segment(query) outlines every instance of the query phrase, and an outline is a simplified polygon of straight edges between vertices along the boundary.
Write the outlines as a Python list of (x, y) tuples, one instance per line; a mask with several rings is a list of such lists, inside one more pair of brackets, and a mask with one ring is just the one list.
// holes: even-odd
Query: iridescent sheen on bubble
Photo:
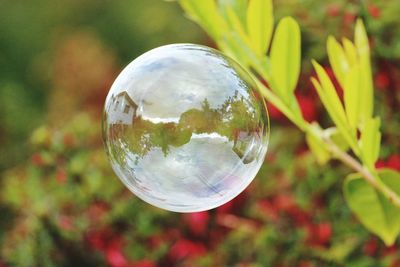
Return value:
[(103, 118), (103, 135), (107, 152), (113, 169), (125, 185), (136, 195), (143, 200), (155, 206), (168, 210), (182, 212), (192, 212), (210, 209), (224, 204), (242, 192), (254, 178), (263, 162), (267, 149), (269, 130), (269, 121), (264, 101), (258, 96), (254, 81), (236, 62), (217, 51), (208, 47), (190, 44), (176, 44), (156, 48), (142, 55), (129, 64), (116, 79), (110, 90), (105, 102)]

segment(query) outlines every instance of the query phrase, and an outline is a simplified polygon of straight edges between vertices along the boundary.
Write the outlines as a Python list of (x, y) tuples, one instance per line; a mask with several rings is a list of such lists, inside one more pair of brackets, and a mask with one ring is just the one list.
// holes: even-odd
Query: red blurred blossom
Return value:
[(108, 241), (106, 245), (105, 252), (104, 250), (107, 263), (112, 267), (126, 267), (128, 266), (128, 262), (124, 254), (123, 253), (123, 247), (124, 243), (122, 238), (119, 236), (112, 236)]
[(217, 214), (235, 213), (236, 212), (240, 211), (243, 206), (246, 202), (248, 197), (247, 192), (248, 191), (243, 191), (243, 192), (233, 199), (217, 208)]
[(105, 253), (107, 263), (112, 267), (126, 267), (128, 266), (128, 262), (126, 258), (123, 254), (120, 248), (116, 248), (110, 247), (109, 249), (108, 247)]
[(375, 164), (375, 168), (380, 169), (384, 168), (385, 166), (386, 168), (386, 163), (385, 161), (380, 159), (381, 160), (378, 160)]
[(356, 19), (356, 14), (355, 14), (351, 12), (345, 12), (343, 19), (344, 24), (349, 25), (353, 24), (353, 23)]
[(298, 266), (299, 267), (311, 267), (313, 266), (311, 262), (309, 261), (304, 260), (300, 261), (300, 262)]
[(137, 261), (130, 264), (129, 266), (132, 267), (155, 267), (156, 265), (153, 261), (145, 259), (143, 260)]
[(69, 147), (73, 147), (75, 145), (76, 141), (73, 135), (67, 133), (65, 134), (64, 134), (63, 138), (63, 142), (64, 146)]
[(69, 216), (61, 215), (58, 219), (58, 224), (61, 229), (65, 231), (72, 231), (74, 228), (73, 223), (70, 217)]
[(66, 183), (68, 178), (66, 170), (63, 168), (57, 168), (56, 175), (56, 180), (59, 184), (63, 184)]
[(274, 222), (278, 221), (279, 217), (279, 212), (277, 208), (271, 202), (267, 200), (262, 200), (257, 202), (257, 206), (262, 213), (263, 214), (269, 219)]
[(327, 15), (331, 17), (335, 17), (340, 15), (340, 6), (336, 4), (329, 4), (328, 6), (327, 4), (326, 11)]
[(324, 246), (328, 245), (331, 239), (332, 235), (332, 228), (330, 223), (328, 222), (323, 222), (325, 223), (316, 224), (312, 224), (308, 225), (307, 230), (307, 242), (312, 246)]
[(273, 203), (275, 207), (279, 210), (286, 211), (288, 211), (296, 206), (295, 200), (293, 196), (291, 195), (285, 194), (281, 194), (274, 197), (276, 198), (273, 199)]
[(206, 249), (204, 245), (200, 243), (193, 242), (189, 240), (185, 239), (180, 239), (172, 246), (168, 254), (170, 258), (174, 261), (178, 261), (183, 259), (186, 258), (196, 258), (205, 254), (206, 253)]
[(368, 11), (371, 16), (375, 18), (379, 18), (381, 14), (380, 9), (376, 6), (372, 4), (371, 3), (368, 7)]
[(208, 212), (207, 211), (203, 211), (201, 212), (187, 213), (183, 215), (183, 219), (185, 223), (189, 229), (193, 234), (201, 236), (205, 234), (207, 230), (209, 222), (209, 218), (210, 216)]
[(299, 104), (302, 114), (304, 119), (309, 122), (316, 121), (317, 119), (318, 114), (317, 109), (315, 103), (311, 97), (302, 95), (297, 95), (297, 100)]
[(155, 235), (150, 237), (149, 237), (147, 241), (148, 241), (148, 244), (151, 249), (156, 249), (160, 247), (164, 242), (164, 238), (159, 235)]
[(269, 115), (271, 119), (277, 120), (279, 121), (285, 119), (285, 117), (283, 113), (277, 108), (272, 104), (269, 102), (267, 105)]
[(390, 267), (400, 267), (400, 259), (396, 259), (391, 263)]
[(89, 219), (93, 222), (97, 222), (106, 214), (109, 209), (109, 205), (106, 202), (102, 201), (93, 201), (95, 202), (91, 203), (88, 209), (88, 215)]
[(387, 89), (390, 85), (390, 79), (388, 75), (385, 72), (381, 71), (376, 74), (374, 79), (376, 84), (378, 88), (383, 89)]
[(44, 161), (43, 157), (38, 153), (36, 153), (32, 155), (31, 160), (32, 164), (36, 166), (43, 166), (45, 162)]
[(390, 156), (390, 157), (387, 162), (387, 167), (388, 167), (395, 170), (400, 171), (400, 155), (396, 155), (397, 154)]
[(386, 256), (391, 255), (397, 253), (399, 248), (398, 248), (396, 244), (393, 245), (388, 247), (384, 247), (383, 251), (383, 255)]
[(382, 160), (378, 160), (375, 164), (375, 167), (378, 169), (385, 168), (390, 168), (395, 170), (400, 171), (400, 155), (394, 154), (389, 157), (387, 161)]
[(371, 238), (364, 244), (363, 249), (364, 254), (369, 255), (367, 256), (372, 256), (376, 255), (377, 252), (379, 247), (378, 241), (374, 238)]

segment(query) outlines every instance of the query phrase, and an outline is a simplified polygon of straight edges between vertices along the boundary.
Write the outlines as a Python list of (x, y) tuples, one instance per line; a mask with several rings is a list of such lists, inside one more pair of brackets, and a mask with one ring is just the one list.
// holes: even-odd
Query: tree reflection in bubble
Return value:
[(130, 190), (142, 199), (156, 206), (172, 211), (189, 212), (209, 209), (223, 204), (242, 192), (255, 176), (264, 159), (267, 148), (269, 129), (268, 115), (263, 100), (257, 97), (254, 84), (250, 77), (237, 63), (213, 49), (197, 45), (181, 44), (161, 47), (150, 51), (136, 59), (123, 70), (114, 83), (106, 100), (103, 119), (103, 134), (107, 151), (114, 171)]

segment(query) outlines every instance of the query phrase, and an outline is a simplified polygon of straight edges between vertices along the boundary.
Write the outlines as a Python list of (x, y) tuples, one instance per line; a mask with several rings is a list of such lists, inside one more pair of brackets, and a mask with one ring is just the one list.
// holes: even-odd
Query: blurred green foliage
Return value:
[[(83, 57), (89, 53), (98, 46), (106, 50), (114, 62), (114, 77), (120, 67), (127, 64), (136, 57), (149, 49), (168, 43), (189, 42), (199, 43), (202, 38), (200, 30), (182, 16), (178, 6), (157, 0), (137, 0), (130, 2), (119, 0), (113, 1), (109, 0), (103, 1), (90, 0), (86, 1), (60, 1), (38, 0), (36, 1), (0, 1), (0, 113), (4, 115), (0, 117), (0, 170), (15, 164), (25, 156), (27, 147), (25, 140), (30, 132), (46, 118), (46, 106), (53, 91), (57, 90), (57, 80), (68, 80), (79, 79), (74, 72), (59, 72), (58, 63), (61, 57), (70, 55), (60, 54), (60, 48), (69, 40), (88, 36), (95, 40), (87, 46), (78, 42), (74, 49), (77, 57)], [(95, 61), (81, 67), (90, 68), (95, 67)], [(90, 70), (80, 68), (79, 73), (87, 74)], [(100, 63), (104, 63), (101, 58), (95, 58)], [(75, 88), (62, 88), (67, 91)], [(100, 80), (99, 87), (105, 80)], [(71, 65), (71, 62), (62, 62)], [(94, 79), (103, 79), (98, 76)], [(81, 37), (76, 37), (79, 32)]]
[[(391, 247), (385, 247), (383, 243), (369, 234), (351, 214), (341, 194), (341, 178), (347, 172), (334, 162), (325, 167), (318, 167), (299, 132), (290, 125), (279, 112), (270, 107), (272, 133), (268, 156), (258, 176), (245, 192), (224, 206), (209, 212), (190, 214), (169, 213), (149, 206), (131, 194), (112, 172), (103, 149), (100, 130), (100, 116), (105, 95), (120, 69), (137, 56), (152, 48), (169, 43), (189, 42), (213, 45), (192, 22), (186, 19), (177, 4), (156, 0), (19, 1), (0, 1), (0, 133), (0, 266), (110, 266), (114, 267), (195, 266), (400, 266), (399, 240)], [(327, 63), (325, 43), (328, 34), (351, 37), (355, 15), (363, 15), (372, 43), (376, 96), (376, 108), (382, 117), (382, 149), (378, 166), (400, 170), (400, 89), (398, 16), (400, 5), (397, 0), (375, 1), (353, 1), (275, 0), (276, 16), (294, 15), (301, 25), (303, 57), (307, 62), (312, 57)], [(324, 122), (328, 121), (308, 81), (311, 66), (303, 63), (298, 99), (303, 115)]]

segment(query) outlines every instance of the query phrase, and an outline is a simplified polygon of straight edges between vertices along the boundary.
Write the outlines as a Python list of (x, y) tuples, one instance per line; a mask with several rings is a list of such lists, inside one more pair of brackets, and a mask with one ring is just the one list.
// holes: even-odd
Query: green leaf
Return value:
[(274, 91), (288, 104), (290, 97), (295, 89), (300, 72), (301, 50), (301, 38), (299, 25), (297, 23), (292, 17), (286, 17), (280, 21), (277, 27), (271, 49), (270, 57), (271, 61), (271, 77), (272, 81), (271, 86)]
[(341, 86), (344, 87), (345, 80), (346, 74), (349, 71), (350, 67), (345, 52), (340, 44), (338, 43), (334, 37), (330, 36), (328, 38), (327, 45), (327, 49), (329, 60), (335, 75)]
[(315, 79), (313, 77), (311, 80), (322, 102), (336, 126), (355, 153), (358, 154), (358, 149), (356, 141), (355, 131), (350, 130), (346, 115), (342, 104), (338, 96), (335, 88), (332, 82), (327, 74), (323, 68), (315, 61), (313, 61), (313, 64), (318, 76), (320, 83)]
[(222, 15), (227, 19), (228, 19), (228, 15), (226, 11), (228, 7), (232, 9), (236, 14), (238, 18), (242, 25), (246, 25), (246, 13), (248, 1), (246, 0), (218, 0), (218, 4), (220, 8)]
[[(344, 195), (349, 206), (361, 222), (368, 230), (377, 235), (384, 241), (387, 246), (391, 245), (395, 242), (396, 238), (400, 232), (400, 208), (396, 207), (380, 193), (373, 188), (357, 173), (348, 176), (344, 184)], [(400, 195), (400, 173), (394, 171), (389, 169), (382, 169), (378, 174), (382, 181), (396, 193)]]
[(361, 78), (360, 76), (361, 85), (360, 85), (363, 91), (360, 97), (360, 101), (361, 105), (360, 110), (361, 118), (362, 122), (364, 122), (371, 118), (373, 113), (373, 90), (372, 73), (370, 59), (370, 54), (368, 38), (362, 20), (358, 19), (356, 23), (355, 34), (355, 45), (359, 56), (360, 70)]
[(247, 29), (251, 40), (254, 44), (257, 54), (261, 55), (265, 54), (268, 48), (270, 43), (273, 30), (273, 22), (274, 24), (272, 0), (251, 0), (248, 6), (247, 13)]
[(342, 42), (347, 59), (350, 65), (351, 66), (352, 66), (358, 62), (358, 57), (357, 52), (355, 46), (349, 39), (345, 38), (343, 38)]
[(379, 117), (375, 118), (371, 118), (365, 123), (361, 133), (360, 145), (361, 153), (362, 153), (364, 162), (366, 163), (368, 167), (372, 168), (377, 160), (379, 156), (381, 138), (381, 134), (379, 129), (381, 123)]
[(316, 158), (318, 163), (322, 165), (326, 164), (329, 160), (330, 160), (331, 156), (330, 152), (326, 149), (325, 145), (321, 139), (316, 137), (315, 135), (322, 130), (317, 125), (313, 124), (311, 127), (311, 129), (315, 128), (315, 132), (309, 132), (311, 131), (306, 132), (306, 141), (308, 146), (310, 150)]
[(225, 21), (219, 13), (215, 0), (204, 0), (200, 1), (196, 0), (178, 0), (181, 6), (189, 16), (193, 20), (203, 27), (212, 38), (218, 41), (222, 36), (222, 35), (228, 31), (228, 26)]
[(360, 105), (360, 95), (362, 94), (361, 89), (360, 82), (361, 84), (360, 77), (360, 69), (358, 65), (354, 65), (350, 70), (345, 78), (344, 83), (344, 100), (346, 112), (347, 117), (350, 125), (353, 129), (357, 128), (360, 118), (361, 114)]
[(226, 9), (228, 20), (234, 32), (238, 34), (247, 47), (251, 47), (251, 43), (249, 38), (246, 33), (244, 27), (233, 9), (231, 7), (227, 7), (227, 11)]

